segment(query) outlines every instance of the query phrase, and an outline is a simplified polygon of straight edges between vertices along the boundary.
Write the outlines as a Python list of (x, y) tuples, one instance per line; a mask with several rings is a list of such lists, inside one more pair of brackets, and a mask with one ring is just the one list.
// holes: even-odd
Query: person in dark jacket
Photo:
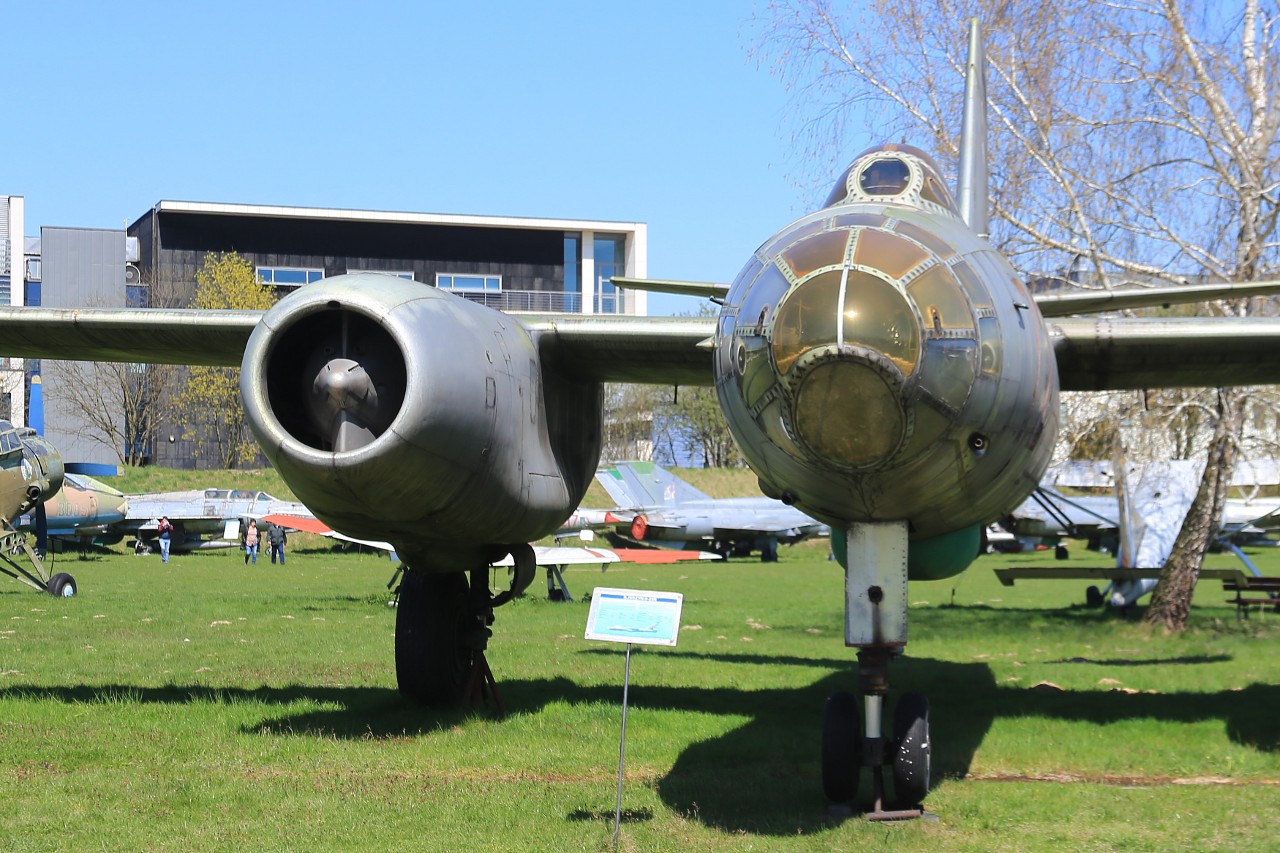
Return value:
[(278, 556), (279, 560), (279, 564), (283, 566), (285, 562), (285, 547), (287, 540), (286, 532), (284, 528), (272, 522), (268, 530), (267, 537), (272, 565), (275, 564)]

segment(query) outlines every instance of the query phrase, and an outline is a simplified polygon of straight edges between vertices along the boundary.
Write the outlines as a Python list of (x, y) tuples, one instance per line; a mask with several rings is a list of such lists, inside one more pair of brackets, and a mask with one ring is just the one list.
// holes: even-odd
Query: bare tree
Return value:
[[(1248, 281), (1275, 275), (1280, 102), (1274, 46), (1280, 14), (1274, 2), (1251, 0), (1191, 7), (1175, 0), (981, 0), (961, 6), (947, 0), (887, 0), (854, 8), (824, 0), (775, 0), (762, 26), (758, 55), (790, 83), (808, 116), (799, 134), (811, 162), (834, 174), (829, 141), (842, 141), (846, 122), (865, 116), (878, 141), (905, 136), (953, 162), (958, 143), (966, 17), (977, 14), (986, 32), (992, 173), (992, 240), (1031, 281), (1056, 272), (1080, 286), (1109, 288), (1121, 283), (1180, 283), (1201, 279)], [(1220, 516), (1225, 483), (1229, 478), (1246, 410), (1259, 407), (1259, 394), (1237, 389), (1160, 398), (1186, 414), (1179, 427), (1195, 432), (1183, 444), (1214, 448), (1204, 481), (1186, 521), (1187, 535), (1163, 571), (1162, 582), (1187, 597), (1198, 573), (1204, 549), (1195, 547)], [(1147, 621), (1177, 630), (1185, 626), (1186, 605), (1158, 595), (1148, 610)], [(1262, 300), (1235, 300), (1205, 306), (1209, 313), (1238, 317), (1269, 308)]]
[(168, 391), (176, 371), (175, 366), (158, 364), (151, 365), (105, 362), (61, 362), (59, 383), (64, 396), (61, 405), (70, 418), (69, 429), (80, 438), (111, 448), (123, 465), (135, 466), (143, 464), (148, 460), (155, 425), (167, 414), (170, 396)]

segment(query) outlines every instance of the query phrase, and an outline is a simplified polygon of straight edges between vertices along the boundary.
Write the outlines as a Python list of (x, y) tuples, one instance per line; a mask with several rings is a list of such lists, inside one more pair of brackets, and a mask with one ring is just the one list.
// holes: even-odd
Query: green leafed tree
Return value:
[[(249, 430), (239, 391), (239, 367), (191, 366), (186, 382), (175, 402), (175, 408), (184, 439), (192, 441), (200, 457), (212, 455), (219, 468), (234, 468), (249, 463), (256, 457), (258, 449)], [(235, 252), (208, 254), (196, 277), (196, 290), (191, 307), (201, 309), (248, 309), (265, 310), (275, 301), (274, 293), (258, 283), (253, 266), (247, 259)]]

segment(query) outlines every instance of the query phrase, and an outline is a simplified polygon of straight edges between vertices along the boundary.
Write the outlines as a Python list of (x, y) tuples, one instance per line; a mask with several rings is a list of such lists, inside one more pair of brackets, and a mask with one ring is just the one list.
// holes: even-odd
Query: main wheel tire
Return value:
[(469, 588), (465, 573), (431, 573), (410, 568), (405, 572), (400, 585), (396, 619), (395, 658), (398, 689), (403, 695), (420, 704), (438, 706), (455, 706), (463, 703), (474, 664), (475, 650), (469, 636), (474, 618), (469, 615)]
[(71, 598), (77, 594), (78, 589), (74, 579), (70, 574), (64, 573), (59, 573), (52, 576), (47, 586), (48, 591), (56, 597)]
[(851, 804), (857, 796), (861, 766), (861, 738), (860, 717), (857, 697), (848, 692), (837, 692), (828, 697), (824, 708), (821, 761), (823, 790), (830, 803)]
[(894, 791), (901, 806), (919, 806), (929, 791), (931, 768), (931, 743), (929, 727), (929, 703), (924, 695), (917, 693), (904, 693), (896, 703), (894, 715), (894, 732), (897, 740), (893, 758)]

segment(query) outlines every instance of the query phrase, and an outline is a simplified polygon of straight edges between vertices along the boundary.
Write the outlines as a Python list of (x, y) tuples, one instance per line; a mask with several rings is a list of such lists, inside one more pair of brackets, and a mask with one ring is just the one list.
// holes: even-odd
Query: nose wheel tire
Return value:
[(834, 804), (852, 804), (857, 795), (861, 768), (861, 752), (862, 738), (858, 697), (848, 692), (837, 692), (827, 698), (824, 710), (821, 759), (823, 789), (828, 801)]
[(894, 732), (897, 740), (892, 759), (894, 791), (900, 805), (904, 807), (915, 807), (922, 803), (929, 790), (931, 769), (931, 741), (929, 727), (929, 704), (926, 697), (918, 693), (909, 692), (902, 695), (895, 706), (894, 715)]
[(78, 590), (75, 580), (70, 574), (64, 573), (57, 573), (49, 580), (47, 588), (50, 593), (57, 597), (70, 598), (75, 596)]

